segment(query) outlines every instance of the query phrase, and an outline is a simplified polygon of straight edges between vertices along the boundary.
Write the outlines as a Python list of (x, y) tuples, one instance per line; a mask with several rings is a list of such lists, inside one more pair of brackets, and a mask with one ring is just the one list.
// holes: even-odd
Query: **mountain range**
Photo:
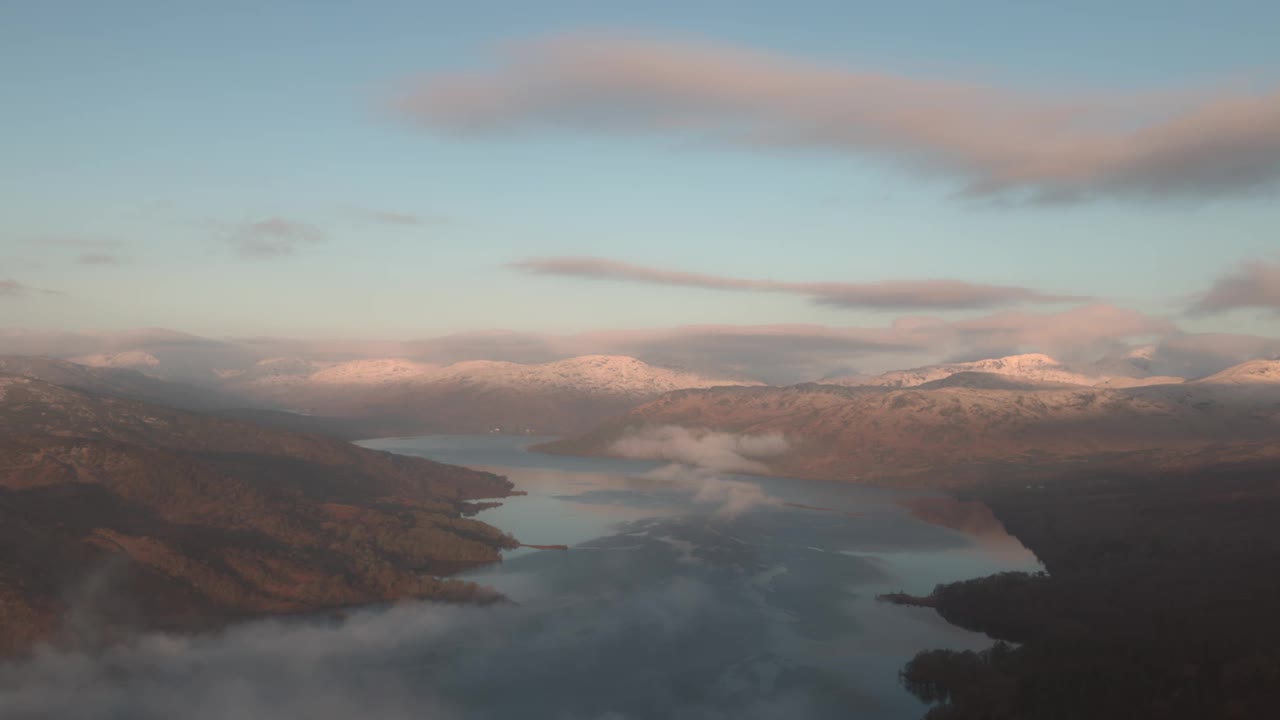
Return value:
[[(292, 357), (264, 358), (246, 366), (214, 370), (199, 383), (165, 381), (153, 363), (133, 364), (141, 355), (125, 353), (108, 357), (77, 357), (74, 361), (35, 356), (0, 357), (0, 372), (31, 377), (56, 384), (171, 406), (210, 412), (283, 429), (322, 433), (349, 439), (410, 434), (495, 432), (552, 435), (583, 431), (606, 419), (672, 390), (729, 385), (754, 385), (760, 383), (732, 378), (717, 378), (686, 371), (654, 366), (626, 356), (583, 356), (535, 365), (493, 361), (470, 361), (441, 365), (396, 358), (331, 361)], [(123, 356), (130, 362), (109, 363)]]
[(537, 364), (484, 361), (468, 361), (443, 366), (398, 359), (357, 360), (342, 362), (319, 362), (290, 358), (266, 359), (243, 371), (224, 372), (221, 386), (235, 395), (307, 415), (344, 418), (385, 434), (499, 432), (550, 435), (579, 431), (673, 390), (718, 386), (759, 384), (727, 378), (715, 378), (679, 370), (656, 367), (630, 357), (596, 355)]
[[(963, 482), (1016, 467), (1022, 474), (1081, 464), (1160, 466), (1280, 455), (1280, 360), (1254, 360), (1196, 381), (1125, 387), (1050, 382), (1056, 370), (1040, 357), (1026, 362), (994, 363), (999, 369), (1028, 368), (1029, 379), (1017, 373), (975, 372), (962, 365), (897, 373), (880, 384), (718, 388), (675, 392), (640, 406), (586, 434), (546, 444), (541, 450), (571, 454), (627, 455), (629, 439), (659, 429), (680, 428), (691, 434), (730, 433), (740, 437), (780, 435), (788, 440), (787, 452), (760, 461), (768, 473), (824, 479), (934, 483)], [(677, 447), (668, 455), (649, 444), (645, 456), (681, 460)]]
[(1148, 370), (1133, 361), (1140, 359), (1139, 355), (1128, 355), (1111, 359), (1107, 363), (1089, 368), (1090, 372), (1083, 372), (1071, 369), (1049, 356), (1037, 352), (981, 360), (940, 364), (890, 372), (875, 376), (836, 377), (823, 380), (824, 383), (851, 386), (870, 386), (896, 388), (921, 386), (944, 381), (953, 376), (964, 373), (995, 375), (1016, 380), (1019, 387), (1027, 387), (1033, 384), (1066, 386), (1077, 385), (1100, 387), (1130, 387), (1184, 382), (1184, 378), (1150, 374)]

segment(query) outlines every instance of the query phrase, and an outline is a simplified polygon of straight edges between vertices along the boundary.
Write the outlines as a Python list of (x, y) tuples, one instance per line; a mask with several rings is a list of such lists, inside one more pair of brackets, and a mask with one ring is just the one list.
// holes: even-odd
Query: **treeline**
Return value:
[(987, 490), (983, 496), (1006, 526), (1045, 561), (1048, 573), (1008, 573), (937, 587), (934, 596), (940, 613), (949, 621), (1002, 641), (982, 653), (930, 650), (919, 654), (900, 673), (905, 687), (932, 704), (927, 720), (1014, 719), (1264, 718), (1280, 716), (1280, 475), (1275, 468), (1251, 467), (1158, 478), (1119, 477), (1079, 479), (1042, 488)]

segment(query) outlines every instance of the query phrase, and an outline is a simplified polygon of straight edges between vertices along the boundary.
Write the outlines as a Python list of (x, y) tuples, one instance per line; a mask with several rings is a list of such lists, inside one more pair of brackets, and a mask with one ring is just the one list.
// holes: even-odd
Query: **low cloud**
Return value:
[(1261, 308), (1280, 311), (1280, 264), (1260, 259), (1244, 263), (1235, 270), (1219, 278), (1191, 307), (1190, 311), (1195, 314), (1218, 313), (1241, 308)]
[[(1081, 306), (1057, 313), (1045, 314), (1010, 312), (946, 323), (933, 331), (952, 335), (952, 345), (962, 352), (988, 357), (1007, 351), (1014, 352), (1042, 351), (1068, 361), (1091, 359), (1122, 346), (1126, 338), (1141, 338), (1162, 336), (1177, 331), (1171, 320), (1107, 304), (1100, 303)], [(919, 331), (929, 333), (931, 328), (925, 325)]]
[[(207, 379), (213, 370), (248, 366), (260, 359), (285, 356), (327, 361), (394, 357), (441, 364), (477, 360), (541, 363), (590, 354), (627, 355), (657, 366), (682, 368), (714, 378), (759, 380), (782, 384), (925, 365), (949, 359), (977, 359), (1024, 352), (1043, 352), (1069, 363), (1091, 362), (1108, 354), (1186, 336), (1172, 320), (1106, 304), (1091, 304), (1054, 312), (1004, 312), (957, 320), (919, 315), (901, 317), (881, 326), (832, 326), (812, 324), (740, 325), (693, 325), (668, 328), (553, 334), (503, 330), (463, 333), (408, 341), (261, 337), (214, 340), (158, 329), (106, 333), (0, 332), (0, 353), (41, 354), (68, 357), (141, 350), (160, 358), (165, 373), (177, 372), (185, 379)], [(26, 286), (0, 284), (0, 295), (26, 292)]]
[(1251, 359), (1280, 357), (1280, 338), (1234, 333), (1193, 333), (1177, 332), (1164, 337), (1152, 348), (1151, 362), (1157, 373), (1192, 378), (1206, 376)]
[(303, 222), (277, 217), (272, 217), (263, 220), (245, 223), (232, 227), (226, 239), (241, 257), (252, 259), (268, 259), (293, 255), (301, 248), (322, 243), (328, 239), (328, 235), (317, 227)]
[[(796, 699), (786, 686), (744, 687), (734, 671), (705, 677), (706, 667), (739, 668), (745, 655), (770, 658), (780, 650), (762, 617), (745, 604), (737, 584), (723, 590), (683, 574), (639, 586), (601, 552), (592, 571), (620, 575), (610, 586), (627, 590), (575, 598), (571, 609), (558, 597), (487, 608), (407, 603), (383, 610), (360, 610), (337, 622), (309, 619), (253, 622), (204, 636), (144, 635), (99, 653), (43, 651), (23, 662), (0, 663), (0, 715), (7, 718), (240, 720), (348, 720), (357, 716), (385, 720), (492, 720), (515, 717), (581, 718), (676, 717), (694, 720), (805, 718), (804, 706), (775, 708), (775, 704)], [(676, 683), (635, 680), (698, 675), (708, 686), (694, 697)], [(795, 694), (822, 689), (802, 684)], [(777, 670), (777, 659), (761, 663)], [(732, 640), (707, 643), (708, 636)]]
[(1136, 345), (1149, 345), (1185, 334), (1171, 320), (1107, 304), (1091, 304), (1054, 312), (1005, 312), (959, 319), (911, 315), (878, 326), (833, 326), (814, 324), (734, 325), (692, 325), (667, 328), (612, 330), (559, 334), (508, 331), (469, 332), (408, 341), (261, 337), (212, 340), (159, 329), (109, 333), (0, 332), (0, 353), (45, 354), (66, 357), (141, 350), (160, 358), (164, 373), (179, 372), (187, 379), (208, 378), (213, 370), (246, 367), (263, 358), (288, 356), (325, 361), (393, 357), (440, 364), (477, 360), (541, 363), (590, 354), (627, 355), (657, 366), (682, 368), (714, 378), (759, 380), (782, 384), (925, 365), (949, 359), (976, 359), (1025, 352), (1043, 352), (1069, 363), (1089, 362)]
[(783, 504), (780, 500), (767, 494), (759, 483), (725, 478), (714, 470), (678, 463), (672, 463), (644, 474), (642, 478), (672, 485), (692, 493), (692, 499), (695, 504), (716, 506), (712, 516), (722, 519), (732, 519), (759, 507), (778, 507)]
[(676, 42), (598, 33), (554, 36), (510, 47), (492, 68), (430, 74), (404, 92), (396, 107), (407, 119), (425, 128), (468, 134), (554, 129), (676, 135), (754, 149), (815, 148), (888, 159), (904, 166), (957, 178), (969, 196), (1015, 195), (1041, 201), (1067, 201), (1097, 196), (1160, 197), (1233, 195), (1272, 187), (1280, 177), (1280, 88), (1251, 91), (1234, 86), (1182, 92), (1082, 93), (1053, 97), (1039, 92), (1005, 89), (948, 78), (913, 77), (844, 67), (763, 51), (704, 42)]
[(652, 363), (684, 366), (703, 371), (724, 370), (777, 383), (810, 380), (834, 374), (852, 374), (852, 369), (874, 372), (933, 363), (949, 357), (985, 358), (1024, 352), (1045, 352), (1065, 362), (1093, 361), (1130, 341), (1148, 342), (1177, 331), (1176, 325), (1167, 319), (1102, 303), (1044, 313), (1013, 311), (956, 320), (918, 316), (903, 317), (880, 327), (839, 327), (795, 324), (751, 326), (716, 325), (647, 330), (588, 333), (575, 339), (596, 350), (629, 354)]
[(579, 343), (570, 337), (506, 330), (468, 332), (412, 341), (405, 343), (405, 352), (416, 359), (442, 364), (481, 359), (523, 363), (543, 363), (566, 358), (578, 354), (587, 354), (592, 351), (584, 349), (591, 343)]
[(796, 382), (821, 377), (852, 362), (879, 362), (894, 358), (924, 355), (935, 351), (928, 336), (904, 332), (892, 327), (835, 327), (807, 324), (780, 324), (776, 325), (702, 325), (653, 330), (630, 330), (587, 333), (575, 338), (582, 346), (598, 348), (603, 351), (634, 356), (654, 364), (684, 367), (707, 373), (727, 373), (774, 382)]
[(609, 447), (612, 452), (626, 458), (670, 461), (718, 472), (765, 473), (768, 469), (763, 461), (779, 456), (788, 450), (789, 444), (783, 435), (776, 433), (749, 435), (690, 429), (673, 425), (662, 425), (630, 429)]
[(795, 294), (807, 296), (816, 304), (847, 308), (865, 308), (887, 310), (952, 309), (979, 309), (1035, 302), (1057, 302), (1080, 301), (1082, 297), (1045, 294), (1028, 288), (970, 283), (952, 279), (930, 279), (858, 283), (842, 282), (791, 282), (766, 279), (748, 279), (654, 268), (596, 257), (551, 257), (529, 259), (515, 263), (513, 267), (530, 273), (694, 288)]

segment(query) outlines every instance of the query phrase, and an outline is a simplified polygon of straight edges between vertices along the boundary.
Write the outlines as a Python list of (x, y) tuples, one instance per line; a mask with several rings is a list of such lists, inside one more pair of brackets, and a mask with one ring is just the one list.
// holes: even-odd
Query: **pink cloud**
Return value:
[(1023, 312), (1009, 312), (948, 323), (944, 326), (953, 336), (954, 342), (971, 353), (992, 350), (1028, 351), (1035, 350), (1068, 357), (1094, 355), (1100, 350), (1119, 346), (1128, 339), (1161, 336), (1176, 331), (1176, 326), (1167, 319), (1103, 303), (1097, 303), (1072, 308), (1058, 313), (1042, 314)]
[(731, 46), (643, 39), (622, 35), (581, 34), (554, 37), (512, 47), (494, 68), (429, 75), (403, 94), (397, 109), (423, 127), (469, 134), (543, 128), (676, 134), (754, 148), (813, 147), (889, 158), (911, 167), (958, 177), (969, 194), (1022, 193), (1041, 200), (1073, 199), (1092, 195), (1213, 196), (1254, 190), (1274, 184), (1280, 176), (1280, 88), (1256, 92), (1228, 90), (1119, 96), (1092, 94), (1058, 97), (962, 82), (864, 71)]
[(790, 282), (765, 279), (748, 279), (661, 269), (592, 257), (554, 257), (529, 259), (512, 264), (516, 268), (533, 273), (710, 289), (769, 292), (805, 295), (818, 304), (849, 308), (899, 309), (964, 309), (987, 308), (1029, 302), (1054, 302), (1079, 301), (1081, 297), (1052, 295), (1021, 287), (978, 284), (948, 279), (935, 279), (857, 283), (835, 282)]
[(1219, 278), (1202, 297), (1193, 304), (1191, 311), (1195, 313), (1215, 313), (1241, 308), (1269, 308), (1280, 312), (1280, 263), (1257, 260), (1244, 263), (1236, 270)]

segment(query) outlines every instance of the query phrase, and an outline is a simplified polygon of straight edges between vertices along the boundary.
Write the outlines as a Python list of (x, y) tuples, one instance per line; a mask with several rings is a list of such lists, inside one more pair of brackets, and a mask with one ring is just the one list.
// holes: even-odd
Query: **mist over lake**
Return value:
[(242, 624), (210, 637), (146, 635), (97, 655), (47, 652), (27, 662), (0, 666), (0, 713), (6, 717), (125, 718), (346, 718), (363, 714), (384, 718), (741, 718), (917, 718), (925, 708), (897, 682), (898, 669), (922, 647), (982, 648), (987, 638), (950, 626), (931, 610), (880, 604), (873, 596), (888, 591), (928, 592), (935, 584), (1007, 569), (1036, 569), (1039, 563), (1016, 540), (999, 531), (969, 535), (915, 519), (898, 501), (919, 493), (808, 481), (701, 475), (694, 480), (727, 488), (707, 495), (663, 463), (547, 456), (525, 452), (528, 438), (462, 436), (366, 441), (366, 446), (502, 472), (527, 493), (479, 516), (530, 544), (569, 544), (569, 551), (511, 550), (502, 563), (469, 572), (467, 578), (495, 587), (514, 602), (489, 608), (409, 603), (308, 620), (283, 619)]

